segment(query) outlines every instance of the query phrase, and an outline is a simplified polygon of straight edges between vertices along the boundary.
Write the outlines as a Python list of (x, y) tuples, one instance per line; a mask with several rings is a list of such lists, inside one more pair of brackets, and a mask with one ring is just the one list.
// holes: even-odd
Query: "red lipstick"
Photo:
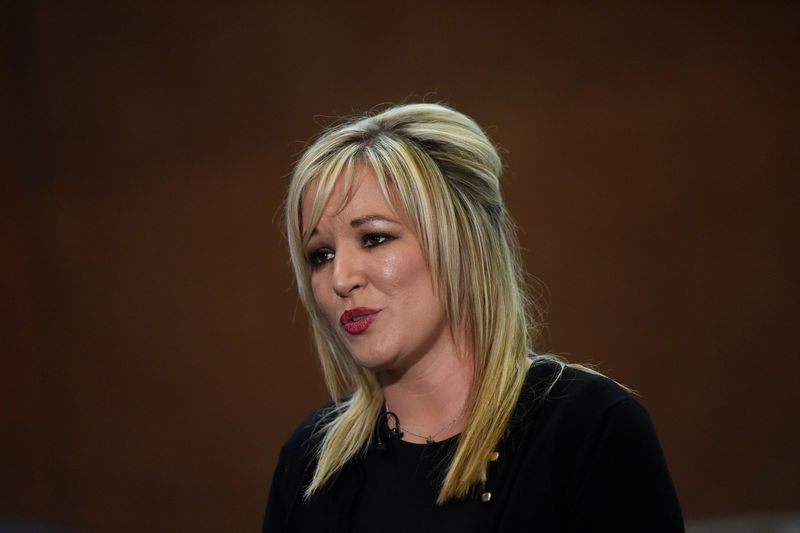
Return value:
[(360, 307), (344, 311), (340, 318), (340, 323), (345, 331), (351, 334), (356, 335), (365, 332), (374, 320), (379, 312), (379, 310), (364, 307)]

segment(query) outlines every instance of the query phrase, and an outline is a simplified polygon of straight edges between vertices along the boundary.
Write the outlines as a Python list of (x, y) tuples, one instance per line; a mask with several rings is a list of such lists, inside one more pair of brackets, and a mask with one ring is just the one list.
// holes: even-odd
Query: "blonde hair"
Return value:
[[(536, 330), (527, 293), (515, 229), (501, 197), (499, 178), (503, 163), (491, 141), (472, 119), (446, 106), (435, 104), (413, 104), (392, 107), (374, 115), (357, 118), (327, 130), (306, 150), (295, 167), (287, 197), (286, 220), (290, 253), (301, 299), (310, 316), (310, 327), (329, 393), (337, 404), (330, 416), (320, 423), (321, 439), (317, 451), (317, 465), (305, 496), (310, 497), (335, 475), (344, 464), (369, 448), (384, 400), (376, 373), (357, 365), (331, 323), (324, 317), (314, 298), (310, 284), (311, 272), (303, 251), (337, 180), (344, 180), (345, 200), (351, 190), (354, 168), (367, 164), (373, 169), (389, 204), (404, 209), (422, 246), (435, 285), (441, 290), (452, 332), (465, 332), (474, 354), (474, 375), (465, 428), (460, 436), (438, 496), (438, 503), (466, 496), (472, 486), (485, 480), (488, 461), (504, 432), (521, 391), (530, 361), (532, 337)], [(306, 228), (302, 226), (301, 201), (307, 186), (316, 188)]]

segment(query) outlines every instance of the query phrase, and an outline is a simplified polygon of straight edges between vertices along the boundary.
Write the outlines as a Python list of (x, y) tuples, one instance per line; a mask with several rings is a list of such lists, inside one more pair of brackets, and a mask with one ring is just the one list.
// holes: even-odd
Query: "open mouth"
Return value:
[(379, 312), (379, 310), (368, 308), (356, 308), (345, 311), (340, 318), (340, 323), (344, 330), (353, 335), (364, 333), (374, 320)]

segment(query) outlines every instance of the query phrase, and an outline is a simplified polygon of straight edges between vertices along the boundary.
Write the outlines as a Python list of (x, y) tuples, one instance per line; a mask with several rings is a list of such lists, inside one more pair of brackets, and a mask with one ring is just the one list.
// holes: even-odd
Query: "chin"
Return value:
[(379, 355), (370, 354), (365, 357), (361, 357), (351, 352), (352, 355), (355, 362), (362, 368), (376, 372), (380, 372), (388, 370), (396, 366), (396, 359), (388, 355), (384, 357)]
[(355, 356), (354, 359), (359, 366), (365, 369), (370, 370), (376, 372), (380, 372), (385, 371), (391, 369), (394, 365), (390, 362), (382, 360), (376, 360), (372, 358), (366, 359), (361, 359)]

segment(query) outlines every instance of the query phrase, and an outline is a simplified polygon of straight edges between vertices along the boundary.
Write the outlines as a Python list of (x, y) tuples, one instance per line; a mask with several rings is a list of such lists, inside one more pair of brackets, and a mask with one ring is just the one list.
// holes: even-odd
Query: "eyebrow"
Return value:
[(399, 223), (393, 219), (379, 215), (366, 215), (352, 220), (350, 223), (351, 227), (355, 228), (367, 223), (375, 221), (384, 221), (392, 223)]
[[(350, 221), (350, 227), (356, 228), (360, 226), (371, 222), (378, 221), (383, 221), (396, 224), (399, 224), (399, 222), (391, 218), (386, 217), (381, 215), (366, 215), (354, 219)], [(312, 230), (310, 237), (316, 235), (318, 232), (317, 227)]]

